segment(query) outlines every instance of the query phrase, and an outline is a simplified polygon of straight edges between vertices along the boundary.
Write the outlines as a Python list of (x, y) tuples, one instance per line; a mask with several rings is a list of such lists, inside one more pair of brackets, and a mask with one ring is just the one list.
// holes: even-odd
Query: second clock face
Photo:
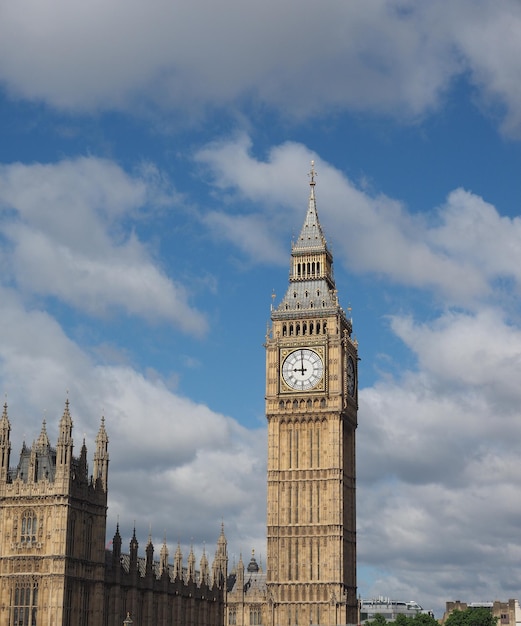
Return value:
[(322, 359), (314, 350), (303, 348), (294, 351), (289, 354), (284, 361), (282, 367), (282, 375), (283, 379), (288, 386), (298, 391), (305, 391), (313, 389), (321, 380), (323, 376), (324, 368)]
[(355, 374), (355, 368), (353, 360), (349, 355), (347, 362), (347, 388), (349, 395), (353, 396), (355, 392), (356, 383)]

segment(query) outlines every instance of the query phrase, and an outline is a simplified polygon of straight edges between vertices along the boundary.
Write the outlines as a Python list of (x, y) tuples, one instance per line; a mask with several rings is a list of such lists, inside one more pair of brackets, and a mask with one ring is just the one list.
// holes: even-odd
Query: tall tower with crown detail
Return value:
[(44, 419), (40, 434), (29, 449), (24, 442), (17, 465), (10, 467), (10, 425), (6, 403), (0, 421), (0, 625), (35, 626), (43, 623), (58, 626), (85, 626), (104, 623), (105, 541), (107, 504), (108, 440), (103, 418), (97, 437), (94, 463), (95, 475), (88, 477), (87, 450), (84, 441), (78, 457), (73, 455), (72, 420), (67, 399), (60, 423), (56, 447), (51, 446)]
[(357, 343), (352, 334), (352, 323), (339, 304), (333, 273), (333, 259), (318, 218), (315, 197), (315, 169), (312, 161), (309, 204), (300, 237), (292, 244), (289, 284), (286, 294), (271, 314), (271, 324), (266, 341), (266, 413), (268, 424), (267, 579), (268, 625), (285, 626), (319, 624), (357, 624), (356, 559), (355, 431), (357, 426)]

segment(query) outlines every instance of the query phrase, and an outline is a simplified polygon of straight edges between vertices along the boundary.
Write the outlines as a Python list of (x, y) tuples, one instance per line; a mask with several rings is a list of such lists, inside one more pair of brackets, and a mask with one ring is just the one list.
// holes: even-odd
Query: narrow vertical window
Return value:
[(93, 522), (91, 516), (86, 520), (85, 527), (85, 535), (84, 539), (85, 543), (85, 559), (92, 559), (92, 532)]
[(11, 624), (18, 626), (36, 626), (38, 598), (38, 584), (35, 580), (24, 578), (17, 581), (12, 596), (12, 602), (11, 611), (12, 619)]
[(288, 541), (288, 580), (292, 580), (292, 541), (290, 538)]
[(33, 510), (28, 510), (23, 513), (21, 521), (20, 543), (25, 544), (31, 544), (36, 542), (37, 528), (38, 521), (36, 516)]

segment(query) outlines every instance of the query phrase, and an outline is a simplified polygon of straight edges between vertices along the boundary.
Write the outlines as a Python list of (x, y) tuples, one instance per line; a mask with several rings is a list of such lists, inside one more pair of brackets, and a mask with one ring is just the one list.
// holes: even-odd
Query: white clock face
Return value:
[(284, 361), (282, 367), (282, 376), (287, 385), (293, 389), (300, 391), (305, 391), (313, 389), (322, 379), (324, 368), (322, 359), (317, 353), (310, 349), (303, 348), (294, 351), (289, 354)]

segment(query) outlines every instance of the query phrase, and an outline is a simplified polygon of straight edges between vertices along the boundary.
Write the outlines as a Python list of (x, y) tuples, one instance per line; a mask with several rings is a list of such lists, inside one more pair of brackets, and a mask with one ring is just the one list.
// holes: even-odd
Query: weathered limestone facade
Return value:
[(357, 426), (357, 343), (352, 334), (352, 323), (339, 304), (332, 268), (333, 260), (318, 219), (315, 200), (315, 174), (312, 167), (308, 211), (299, 237), (292, 247), (289, 286), (283, 300), (271, 315), (272, 324), (266, 339), (266, 412), (268, 425), (267, 567), (267, 611), (263, 623), (274, 626), (321, 624), (357, 624), (356, 557), (355, 430)]
[(40, 435), (30, 448), (23, 444), (18, 465), (10, 468), (10, 426), (6, 404), (0, 422), (0, 626), (121, 626), (128, 613), (136, 626), (221, 626), (224, 622), (227, 570), (227, 542), (222, 527), (212, 568), (204, 552), (196, 569), (196, 557), (191, 550), (185, 567), (179, 545), (172, 564), (169, 563), (166, 542), (162, 546), (158, 560), (154, 559), (154, 548), (149, 537), (144, 558), (139, 556), (135, 530), (130, 542), (128, 554), (121, 552), (122, 541), (118, 527), (112, 541), (112, 551), (105, 549), (108, 478), (108, 438), (103, 418), (97, 435), (92, 477), (88, 475), (87, 450), (84, 442), (78, 458), (73, 456), (72, 421), (67, 400), (59, 426), (57, 446), (51, 447), (44, 422)]
[(266, 574), (257, 562), (253, 553), (246, 569), (241, 556), (237, 565), (233, 567), (228, 577), (227, 608), (227, 625), (232, 626), (258, 626), (267, 624), (268, 616), (266, 598)]
[(39, 437), (30, 449), (23, 445), (18, 466), (10, 469), (10, 425), (5, 404), (0, 426), (0, 626), (30, 626), (42, 624), (57, 626), (68, 624), (102, 624), (104, 593), (105, 563), (105, 540), (108, 466), (108, 439), (103, 420), (97, 436), (93, 478), (88, 479), (85, 443), (78, 458), (73, 457), (72, 424), (68, 400), (60, 422), (58, 441), (55, 448), (51, 447), (44, 422)]

